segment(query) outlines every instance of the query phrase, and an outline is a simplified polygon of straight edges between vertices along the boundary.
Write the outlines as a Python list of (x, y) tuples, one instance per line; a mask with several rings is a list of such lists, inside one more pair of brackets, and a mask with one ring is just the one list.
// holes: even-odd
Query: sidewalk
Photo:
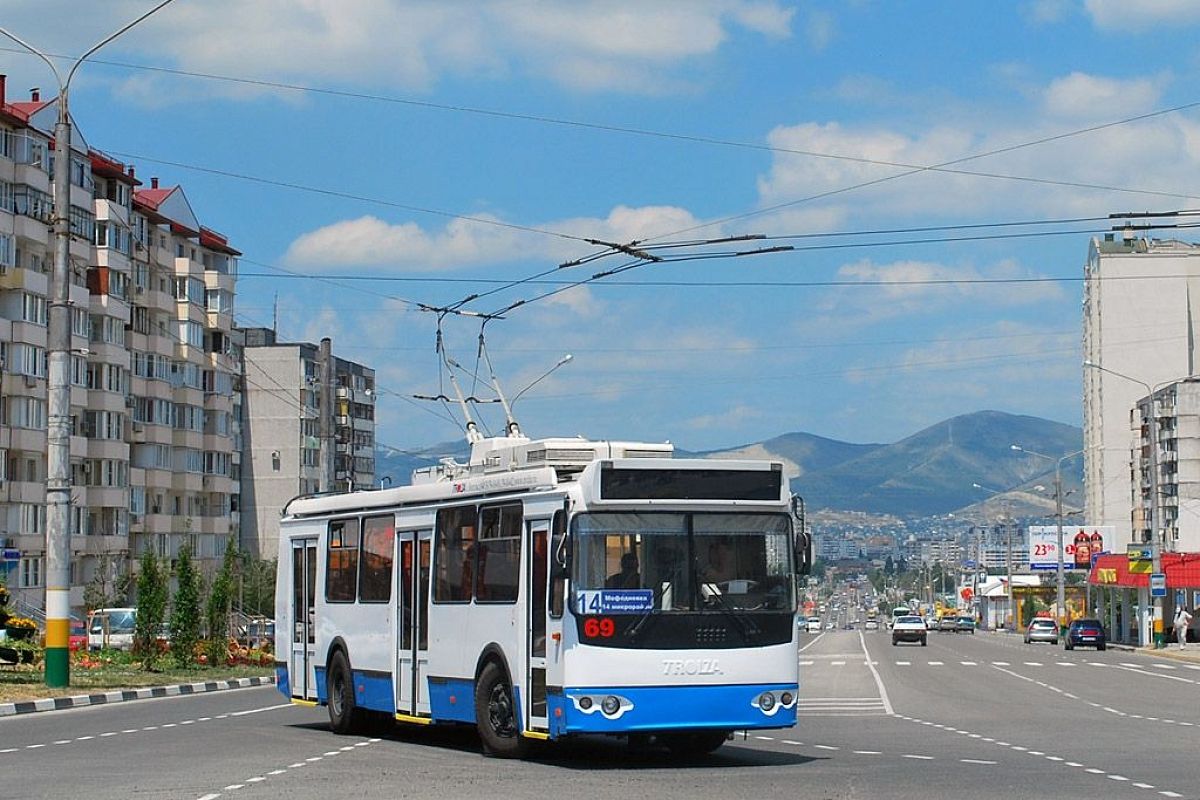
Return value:
[(0, 718), (22, 714), (69, 709), (97, 705), (101, 705), (138, 700), (195, 694), (264, 685), (274, 685), (275, 676), (235, 678), (229, 680), (147, 687), (65, 697), (47, 698), (0, 704)]

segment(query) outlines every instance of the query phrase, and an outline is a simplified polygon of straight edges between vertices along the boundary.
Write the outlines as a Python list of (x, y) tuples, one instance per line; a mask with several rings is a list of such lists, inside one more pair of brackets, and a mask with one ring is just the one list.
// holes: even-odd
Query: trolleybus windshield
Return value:
[(707, 612), (720, 613), (758, 611), (793, 613), (795, 608), (789, 519), (783, 514), (735, 513), (596, 512), (579, 514), (574, 518), (575, 556), (573, 600), (577, 614), (641, 614), (659, 612)]

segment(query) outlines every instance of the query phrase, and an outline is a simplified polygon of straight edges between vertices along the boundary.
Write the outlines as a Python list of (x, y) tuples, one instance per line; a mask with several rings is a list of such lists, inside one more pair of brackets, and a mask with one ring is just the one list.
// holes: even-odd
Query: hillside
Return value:
[[(808, 510), (863, 512), (909, 518), (944, 514), (986, 505), (988, 510), (1028, 515), (1052, 508), (1053, 461), (1011, 450), (1013, 443), (1056, 458), (1081, 449), (1082, 435), (1080, 428), (1035, 417), (1015, 415), (997, 411), (982, 411), (945, 420), (892, 444), (853, 444), (798, 431), (728, 449), (698, 452), (676, 449), (676, 456), (720, 459), (753, 458), (783, 461), (793, 491), (805, 498)], [(408, 451), (380, 447), (376, 457), (376, 480), (391, 476), (391, 485), (408, 484), (412, 469), (433, 465), (446, 456), (465, 462), (469, 448), (464, 440)], [(1064, 487), (1077, 502), (1081, 494), (1082, 457), (1076, 457), (1064, 465)], [(975, 482), (993, 491), (975, 489)]]

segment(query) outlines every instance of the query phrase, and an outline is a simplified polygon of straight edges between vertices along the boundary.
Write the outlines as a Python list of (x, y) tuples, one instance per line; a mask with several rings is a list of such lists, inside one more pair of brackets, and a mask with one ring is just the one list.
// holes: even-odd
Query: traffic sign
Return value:
[(1128, 568), (1130, 573), (1141, 574), (1147, 574), (1152, 572), (1152, 548), (1148, 546), (1130, 545), (1127, 548)]
[(18, 549), (4, 548), (0, 557), (0, 561), (10, 562), (11, 561), (20, 561), (20, 552)]
[(1164, 573), (1152, 573), (1150, 576), (1150, 593), (1151, 597), (1166, 597), (1167, 592), (1166, 577)]

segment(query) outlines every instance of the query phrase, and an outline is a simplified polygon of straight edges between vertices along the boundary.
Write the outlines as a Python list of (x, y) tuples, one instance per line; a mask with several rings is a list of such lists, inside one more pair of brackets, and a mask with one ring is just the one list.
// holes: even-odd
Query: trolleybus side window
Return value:
[(357, 518), (330, 520), (329, 527), (325, 594), (327, 602), (354, 602), (356, 593), (357, 568), (359, 551), (359, 524)]
[(480, 537), (478, 545), (478, 562), (475, 598), (481, 602), (500, 602), (511, 603), (517, 600), (523, 513), (521, 503), (482, 508), (480, 516)]
[(359, 602), (378, 603), (388, 603), (391, 597), (394, 538), (394, 515), (390, 515), (368, 518), (363, 521), (362, 540), (359, 581)]
[(461, 506), (438, 510), (436, 526), (435, 584), (434, 602), (469, 602), (472, 596), (477, 514), (476, 506)]

